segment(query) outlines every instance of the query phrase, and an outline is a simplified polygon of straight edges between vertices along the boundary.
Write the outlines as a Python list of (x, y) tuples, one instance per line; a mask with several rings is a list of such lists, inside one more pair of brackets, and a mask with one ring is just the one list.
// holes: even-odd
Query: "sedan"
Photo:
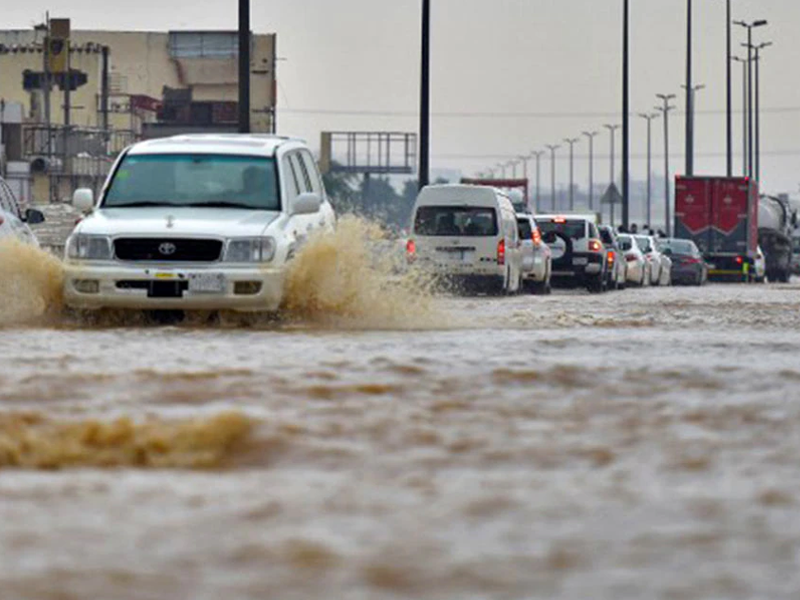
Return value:
[(625, 234), (618, 235), (618, 242), (627, 267), (626, 272), (627, 272), (626, 279), (628, 283), (641, 287), (650, 285), (650, 266), (648, 260), (635, 242), (632, 235)]
[(695, 243), (690, 240), (669, 238), (659, 241), (663, 253), (672, 259), (672, 278), (675, 283), (689, 284), (700, 286), (706, 283), (708, 276), (708, 267)]

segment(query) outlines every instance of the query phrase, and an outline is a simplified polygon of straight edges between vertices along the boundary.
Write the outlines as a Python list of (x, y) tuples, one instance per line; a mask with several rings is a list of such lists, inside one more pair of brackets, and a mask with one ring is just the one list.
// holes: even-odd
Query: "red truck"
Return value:
[(689, 177), (677, 176), (676, 181), (675, 224), (674, 237), (692, 240), (696, 243), (709, 265), (709, 276), (749, 281), (755, 277), (753, 266), (758, 247), (758, 210), (759, 196), (757, 183), (748, 177)]

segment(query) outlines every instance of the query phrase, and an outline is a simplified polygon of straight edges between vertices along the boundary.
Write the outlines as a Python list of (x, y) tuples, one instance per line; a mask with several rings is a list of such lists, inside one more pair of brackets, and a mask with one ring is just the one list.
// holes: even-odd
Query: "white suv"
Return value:
[(115, 308), (152, 310), (206, 310), (229, 309), (249, 312), (277, 310), (283, 298), (284, 277), (288, 261), (313, 231), (334, 227), (335, 217), (313, 156), (304, 142), (282, 137), (254, 135), (187, 135), (138, 143), (126, 150), (117, 160), (95, 206), (91, 190), (77, 190), (73, 201), (76, 208), (92, 212), (78, 224), (67, 243), (65, 254), (65, 302), (70, 306), (83, 309)]
[(608, 275), (607, 253), (593, 216), (568, 214), (566, 215), (537, 215), (536, 219), (545, 242), (550, 247), (552, 254), (552, 277), (554, 281), (565, 281), (580, 286), (584, 286), (590, 291), (599, 293), (607, 291)]

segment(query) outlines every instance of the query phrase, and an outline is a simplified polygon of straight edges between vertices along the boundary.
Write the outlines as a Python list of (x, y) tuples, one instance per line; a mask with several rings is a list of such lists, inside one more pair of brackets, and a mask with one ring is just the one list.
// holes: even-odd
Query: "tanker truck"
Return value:
[(760, 199), (758, 211), (758, 234), (759, 244), (765, 254), (767, 278), (772, 282), (788, 282), (791, 274), (791, 268), (793, 245), (792, 237), (797, 221), (797, 215), (788, 202), (788, 198), (763, 195)]

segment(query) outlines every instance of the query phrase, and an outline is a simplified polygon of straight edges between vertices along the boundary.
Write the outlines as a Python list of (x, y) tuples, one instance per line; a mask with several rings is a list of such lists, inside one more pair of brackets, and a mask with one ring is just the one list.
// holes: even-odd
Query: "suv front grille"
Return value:
[(223, 242), (218, 240), (204, 239), (137, 238), (121, 238), (114, 241), (115, 254), (117, 259), (125, 261), (157, 261), (180, 262), (214, 262), (220, 260), (223, 246)]

